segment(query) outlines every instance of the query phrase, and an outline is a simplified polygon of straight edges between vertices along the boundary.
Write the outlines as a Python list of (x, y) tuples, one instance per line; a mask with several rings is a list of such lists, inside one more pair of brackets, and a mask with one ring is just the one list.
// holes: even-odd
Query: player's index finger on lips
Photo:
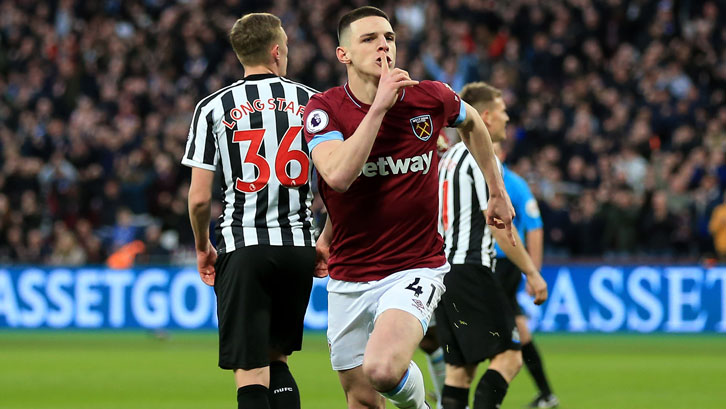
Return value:
[(387, 57), (385, 51), (379, 51), (379, 53), (381, 60), (381, 72), (384, 73), (388, 73), (389, 69), (387, 61)]

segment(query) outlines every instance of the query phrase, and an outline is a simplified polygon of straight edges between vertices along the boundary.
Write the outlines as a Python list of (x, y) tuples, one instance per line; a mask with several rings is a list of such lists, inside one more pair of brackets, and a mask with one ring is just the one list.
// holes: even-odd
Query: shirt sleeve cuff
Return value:
[(334, 140), (338, 140), (343, 141), (344, 139), (342, 133), (338, 131), (331, 131), (325, 134), (315, 135), (312, 140), (308, 142), (308, 148), (311, 153), (315, 147), (319, 144), (323, 142)]
[(215, 165), (207, 164), (193, 160), (189, 159), (185, 157), (185, 158), (182, 159), (181, 163), (186, 166), (199, 168), (207, 170), (213, 171), (217, 170)]
[(466, 118), (466, 110), (464, 101), (460, 99), (460, 107), (459, 114), (457, 118), (454, 122), (452, 126), (455, 127), (461, 124)]

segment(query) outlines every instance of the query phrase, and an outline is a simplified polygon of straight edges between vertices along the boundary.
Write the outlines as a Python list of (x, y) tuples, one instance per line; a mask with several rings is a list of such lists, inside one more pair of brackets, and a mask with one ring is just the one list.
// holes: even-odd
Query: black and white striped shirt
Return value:
[(473, 264), (482, 265), (492, 268), (492, 261), (495, 257), (494, 240), (483, 213), (487, 208), (489, 193), (485, 179), (474, 158), (463, 143), (459, 142), (450, 148), (441, 159), (439, 167), (439, 233), (443, 236), (445, 243), (445, 250), (448, 261), (452, 264)]
[(318, 91), (297, 83), (271, 74), (249, 76), (202, 99), (196, 106), (182, 163), (187, 166), (215, 171), (221, 161), (223, 200), (224, 209), (217, 224), (217, 248), (220, 253), (227, 253), (241, 247), (263, 244), (277, 246), (314, 246), (310, 206), (313, 198), (309, 183), (312, 167), (307, 146), (301, 132), (303, 111), (310, 97)]

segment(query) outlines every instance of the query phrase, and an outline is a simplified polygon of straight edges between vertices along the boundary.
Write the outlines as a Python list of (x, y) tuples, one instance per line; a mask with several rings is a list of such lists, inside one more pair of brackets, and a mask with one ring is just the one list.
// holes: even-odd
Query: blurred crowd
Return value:
[(503, 90), (510, 117), (507, 164), (527, 180), (540, 203), (545, 229), (547, 256), (696, 258), (713, 254), (726, 255), (726, 210), (723, 198), (726, 181), (726, 5), (714, 0), (399, 0), (395, 1), (277, 0), (268, 3), (243, 0), (106, 0), (101, 2), (0, 0), (0, 262), (30, 264), (181, 263), (193, 260), (193, 241), (186, 208), (189, 170), (179, 165), (195, 104), (200, 98), (242, 77), (244, 72), (227, 41), (226, 33), (238, 17), (250, 11), (269, 11), (281, 17), (290, 42), (288, 77), (323, 91), (346, 81), (344, 67), (335, 59), (336, 23), (341, 14), (364, 3), (382, 7), (393, 18), (398, 38), (398, 65), (408, 70), (413, 78), (444, 80), (457, 90), (469, 81), (484, 80)]

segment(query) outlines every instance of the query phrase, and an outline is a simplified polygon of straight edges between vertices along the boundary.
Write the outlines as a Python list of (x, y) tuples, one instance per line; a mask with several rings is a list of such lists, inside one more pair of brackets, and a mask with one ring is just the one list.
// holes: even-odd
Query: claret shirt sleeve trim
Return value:
[(337, 140), (343, 141), (344, 139), (342, 133), (338, 131), (331, 131), (325, 134), (315, 135), (313, 138), (308, 144), (308, 148), (311, 153), (315, 147), (319, 144), (326, 141)]

